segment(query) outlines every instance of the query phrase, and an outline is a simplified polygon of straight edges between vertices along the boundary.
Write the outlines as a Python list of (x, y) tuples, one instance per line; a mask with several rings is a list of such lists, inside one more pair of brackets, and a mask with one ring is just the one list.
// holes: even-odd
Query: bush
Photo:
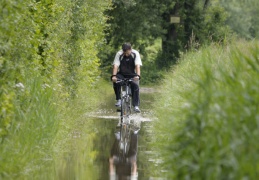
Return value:
[(91, 89), (95, 84), (100, 73), (98, 70), (99, 64), (99, 60), (97, 57), (98, 48), (103, 41), (104, 37), (103, 32), (105, 25), (106, 18), (103, 14), (104, 10), (108, 7), (109, 2), (100, 0), (95, 1), (89, 0), (80, 0), (76, 1), (64, 0), (56, 0), (36, 1), (26, 0), (22, 1), (10, 0), (2, 0), (0, 7), (0, 82), (1, 86), (0, 91), (0, 152), (1, 156), (0, 177), (17, 177), (21, 174), (30, 174), (31, 172), (41, 168), (46, 161), (42, 160), (50, 153), (50, 149), (52, 142), (56, 135), (59, 127), (59, 122), (56, 115), (62, 112), (78, 94), (78, 89)]
[(216, 45), (208, 47), (196, 52), (190, 53), (184, 57), (170, 75), (166, 78), (163, 88), (165, 92), (156, 103), (155, 106), (160, 108), (155, 111), (160, 121), (155, 122), (155, 130), (159, 139), (155, 142), (161, 142), (156, 146), (163, 149), (162, 154), (166, 165), (169, 171), (168, 176), (175, 179), (254, 179), (258, 176), (259, 158), (258, 153), (259, 147), (257, 142), (259, 141), (258, 114), (258, 109), (259, 63), (259, 44), (254, 42), (238, 42), (237, 47), (233, 45), (223, 48)]

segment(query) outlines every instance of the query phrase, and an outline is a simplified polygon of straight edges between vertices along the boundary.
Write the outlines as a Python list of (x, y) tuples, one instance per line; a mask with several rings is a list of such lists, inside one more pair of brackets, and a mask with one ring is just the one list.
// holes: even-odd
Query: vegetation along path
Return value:
[(114, 95), (110, 81), (112, 60), (123, 42), (131, 42), (134, 49), (139, 50), (143, 63), (141, 70), (141, 85), (154, 84), (161, 92), (141, 86), (141, 114), (134, 117), (140, 130), (137, 162), (139, 179), (250, 179), (258, 179), (259, 175), (259, 104), (259, 43), (259, 0), (246, 1), (242, 0), (229, 1), (221, 0), (192, 1), (166, 0), (57, 0), (1, 0), (0, 11), (0, 162), (0, 179), (94, 179), (107, 179), (109, 175), (109, 165), (108, 160), (118, 121), (118, 115), (114, 108)]

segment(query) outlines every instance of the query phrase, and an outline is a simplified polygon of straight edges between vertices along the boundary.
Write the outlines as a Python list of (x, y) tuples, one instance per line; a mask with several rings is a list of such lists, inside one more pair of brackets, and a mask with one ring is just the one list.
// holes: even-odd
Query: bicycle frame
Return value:
[(134, 81), (133, 80), (132, 78), (128, 79), (129, 78), (124, 78), (126, 79), (118, 80), (117, 83), (121, 83), (121, 110), (120, 108), (121, 116), (121, 123), (122, 123), (129, 119), (129, 115), (131, 114), (132, 104), (131, 98), (132, 100), (131, 93), (131, 89), (130, 82)]
[(121, 105), (120, 122), (121, 120), (120, 134), (119, 149), (122, 155), (122, 158), (125, 159), (125, 157), (128, 152), (130, 144), (130, 138), (131, 132), (130, 123), (130, 119), (129, 117), (131, 113), (131, 102), (131, 91), (130, 82), (134, 80), (132, 79), (125, 79), (121, 80), (116, 81), (120, 83), (121, 83)]

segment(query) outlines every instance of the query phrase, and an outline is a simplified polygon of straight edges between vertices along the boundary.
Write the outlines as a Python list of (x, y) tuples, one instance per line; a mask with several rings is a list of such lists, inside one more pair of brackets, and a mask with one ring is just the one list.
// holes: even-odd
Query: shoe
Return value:
[(121, 99), (117, 100), (117, 102), (115, 104), (116, 107), (120, 107), (121, 105)]
[(135, 106), (134, 109), (135, 112), (140, 113), (141, 112), (138, 106)]
[(115, 132), (117, 133), (113, 133), (115, 134), (115, 137), (118, 141), (120, 138), (120, 132)]
[(115, 127), (120, 127), (121, 126), (121, 122), (118, 122), (117, 126)]
[(133, 130), (134, 135), (135, 134), (139, 134), (138, 133), (140, 130), (140, 128), (137, 128)]

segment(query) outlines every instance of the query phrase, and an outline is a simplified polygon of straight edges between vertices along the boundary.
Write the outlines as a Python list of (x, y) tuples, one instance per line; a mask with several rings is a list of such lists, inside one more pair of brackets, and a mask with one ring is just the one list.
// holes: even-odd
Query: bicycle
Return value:
[(131, 89), (130, 82), (134, 81), (133, 80), (133, 78), (123, 78), (125, 79), (120, 79), (115, 83), (120, 83), (121, 85), (121, 98), (120, 117), (120, 132), (119, 147), (119, 151), (122, 156), (122, 157), (124, 160), (129, 150), (130, 144), (131, 131), (130, 120), (130, 116), (132, 112), (132, 102)]

